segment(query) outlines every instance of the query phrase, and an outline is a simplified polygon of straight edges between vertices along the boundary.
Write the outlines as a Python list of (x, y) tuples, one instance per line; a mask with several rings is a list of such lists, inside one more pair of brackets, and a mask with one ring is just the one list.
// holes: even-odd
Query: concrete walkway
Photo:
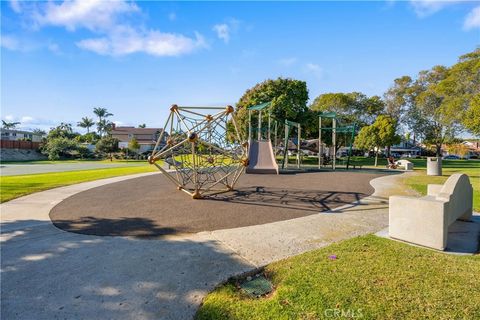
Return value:
[(2, 229), (1, 242), (1, 319), (191, 319), (204, 296), (218, 284), (232, 276), (286, 257), (324, 246), (339, 240), (383, 229), (387, 224), (388, 216), (387, 196), (392, 192), (405, 194), (405, 190), (397, 190), (397, 182), (403, 175), (387, 176), (371, 181), (376, 190), (375, 194), (355, 204), (342, 207), (332, 211), (290, 220), (248, 227), (199, 233), (186, 236), (173, 236), (158, 240), (141, 240), (128, 237), (103, 237), (68, 233), (54, 227), (50, 222), (48, 214), (52, 207), (64, 199), (78, 192), (106, 184), (157, 173), (149, 173), (89, 182), (45, 191), (0, 204)]

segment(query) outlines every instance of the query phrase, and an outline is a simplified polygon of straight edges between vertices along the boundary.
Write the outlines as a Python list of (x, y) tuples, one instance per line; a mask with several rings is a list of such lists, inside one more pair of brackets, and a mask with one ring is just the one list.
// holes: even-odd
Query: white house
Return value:
[(26, 140), (34, 142), (41, 142), (42, 140), (42, 135), (40, 135), (30, 131), (25, 131), (21, 130), (11, 129), (0, 128), (1, 136), (1, 140), (15, 141), (22, 140)]

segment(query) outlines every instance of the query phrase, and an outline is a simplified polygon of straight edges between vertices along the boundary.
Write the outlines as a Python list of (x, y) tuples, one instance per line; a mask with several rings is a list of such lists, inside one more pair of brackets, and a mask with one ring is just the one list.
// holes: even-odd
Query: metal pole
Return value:
[(301, 154), (300, 156), (301, 146), (301, 127), (299, 123), (297, 126), (297, 133), (298, 137), (297, 138), (297, 168), (300, 169), (300, 160)]
[(252, 137), (252, 131), (251, 116), (251, 110), (249, 110), (248, 112), (249, 118), (249, 122), (248, 141), (250, 144)]
[(322, 118), (320, 115), (319, 120), (319, 136), (318, 153), (318, 168), (320, 169), (322, 165), (323, 160), (322, 157), (323, 152), (322, 137)]
[(267, 136), (268, 134), (268, 140), (272, 141), (271, 140), (270, 132), (271, 122), (271, 114), (269, 111), (268, 116), (268, 131)]
[(257, 138), (259, 142), (261, 139), (261, 130), (262, 114), (262, 110), (259, 111), (258, 124), (258, 129)]
[(332, 132), (333, 138), (332, 136), (333, 152), (333, 163), (332, 161), (333, 166), (332, 167), (334, 171), (336, 168), (336, 118), (333, 118), (332, 128)]
[(275, 150), (274, 154), (276, 155), (277, 149), (277, 129), (278, 123), (279, 122), (275, 121), (274, 134), (274, 150)]

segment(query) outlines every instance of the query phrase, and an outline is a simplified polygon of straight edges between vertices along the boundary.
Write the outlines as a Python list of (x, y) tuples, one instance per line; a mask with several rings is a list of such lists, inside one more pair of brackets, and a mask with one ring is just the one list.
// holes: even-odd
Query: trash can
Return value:
[(442, 158), (440, 157), (427, 157), (427, 175), (432, 176), (441, 176), (442, 174)]

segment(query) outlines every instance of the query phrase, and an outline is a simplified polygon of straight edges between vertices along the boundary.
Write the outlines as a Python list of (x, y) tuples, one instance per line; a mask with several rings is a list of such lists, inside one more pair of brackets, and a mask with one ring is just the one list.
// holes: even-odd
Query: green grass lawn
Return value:
[[(270, 296), (263, 298), (250, 298), (239, 291), (232, 282), (218, 288), (208, 295), (197, 313), (196, 319), (316, 319), (339, 318), (388, 319), (477, 319), (480, 312), (480, 282), (477, 276), (480, 272), (480, 256), (461, 256), (449, 255), (377, 237), (370, 235), (351, 239), (320, 249), (274, 263), (266, 267), (265, 272), (272, 281), (276, 289)], [(329, 259), (329, 255), (337, 255), (337, 260)], [(345, 316), (333, 317), (334, 311)]]
[(480, 161), (468, 160), (470, 161), (462, 160), (444, 160), (442, 163), (442, 176), (426, 176), (426, 160), (418, 160), (414, 162), (414, 168), (417, 175), (406, 178), (404, 182), (406, 185), (423, 195), (427, 194), (427, 184), (442, 184), (447, 180), (449, 176), (455, 173), (463, 173), (468, 175), (474, 191), (473, 194), (473, 206), (475, 211), (480, 212)]
[(70, 185), (82, 182), (138, 173), (157, 171), (156, 167), (146, 164), (139, 166), (101, 169), (49, 173), (25, 175), (7, 176), (0, 177), (0, 202), (8, 201), (18, 197), (40, 191), (62, 186)]

